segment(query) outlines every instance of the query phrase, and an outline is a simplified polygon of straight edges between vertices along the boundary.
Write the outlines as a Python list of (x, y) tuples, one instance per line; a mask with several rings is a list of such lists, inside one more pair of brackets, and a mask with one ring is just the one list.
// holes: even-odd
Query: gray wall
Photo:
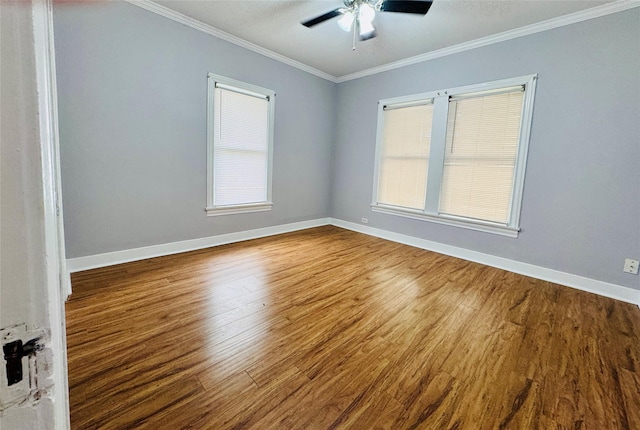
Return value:
[[(640, 178), (640, 25), (639, 8), (336, 85), (125, 3), (83, 5), (75, 3), (55, 5), (55, 21), (67, 256), (71, 258), (330, 216), (355, 222), (367, 216), (370, 226), (639, 289), (639, 277), (621, 272), (624, 257), (640, 258), (640, 200), (636, 191)], [(376, 213), (370, 211), (373, 174), (377, 100), (386, 98), (534, 73), (539, 75), (521, 219), (522, 233), (516, 239)], [(206, 199), (206, 73), (210, 71), (277, 91), (273, 189), (275, 208), (270, 212), (207, 218), (203, 213)]]
[[(333, 217), (358, 223), (361, 217), (367, 217), (371, 226), (634, 288), (640, 288), (639, 276), (622, 273), (624, 257), (640, 258), (640, 199), (638, 192), (640, 175), (640, 8), (623, 12), (340, 84), (338, 95), (338, 134), (335, 146), (332, 203)], [(539, 73), (521, 217), (521, 235), (515, 239), (371, 212), (370, 208), (373, 176), (377, 100), (386, 98), (524, 75)]]
[[(332, 131), (337, 86), (332, 83), (123, 2), (85, 4), (60, 2), (55, 4), (54, 15), (58, 85), (63, 195), (67, 257), (71, 258), (325, 217), (329, 214)], [(273, 210), (269, 212), (213, 217), (206, 217), (206, 125), (207, 71), (275, 90), (277, 94), (273, 173)]]

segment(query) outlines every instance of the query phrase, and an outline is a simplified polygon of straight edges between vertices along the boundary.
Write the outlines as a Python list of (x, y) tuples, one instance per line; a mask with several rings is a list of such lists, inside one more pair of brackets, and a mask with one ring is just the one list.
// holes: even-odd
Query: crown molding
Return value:
[(340, 83), (411, 65), (517, 38), (573, 24), (619, 12), (634, 8), (640, 7), (640, 0), (617, 0), (603, 5), (518, 28), (482, 38), (440, 49), (365, 70), (337, 77), (252, 43), (223, 31), (149, 0), (123, 0), (129, 3), (197, 30), (296, 68), (334, 83)]
[(149, 0), (123, 0), (129, 3), (184, 25), (244, 48), (288, 65), (324, 79), (336, 83), (338, 78), (329, 74), (297, 61), (252, 43), (211, 26), (161, 5)]
[(335, 82), (340, 83), (383, 72), (470, 50), (513, 39), (565, 26), (623, 11), (640, 6), (640, 0), (618, 0), (603, 5), (529, 25), (489, 36), (455, 45), (380, 66), (338, 77)]

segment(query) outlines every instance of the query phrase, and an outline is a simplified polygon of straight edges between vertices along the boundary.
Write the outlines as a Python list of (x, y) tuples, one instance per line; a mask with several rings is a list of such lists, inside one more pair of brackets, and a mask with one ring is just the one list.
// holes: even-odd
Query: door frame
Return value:
[(63, 304), (70, 293), (70, 278), (66, 268), (66, 257), (64, 243), (64, 228), (61, 196), (61, 179), (55, 60), (52, 0), (32, 0), (32, 14), (34, 33), (34, 45), (37, 87), (42, 171), (45, 249), (44, 258), (50, 329), (50, 345), (53, 355), (53, 364), (52, 377), (53, 381), (54, 429), (59, 430), (70, 429), (65, 309)]

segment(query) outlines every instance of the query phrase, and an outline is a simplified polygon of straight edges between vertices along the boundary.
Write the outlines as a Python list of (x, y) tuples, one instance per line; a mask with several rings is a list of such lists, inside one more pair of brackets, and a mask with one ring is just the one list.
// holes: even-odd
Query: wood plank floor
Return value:
[(640, 309), (635, 306), (481, 265), (331, 227), (321, 227), (300, 232), (73, 274), (73, 295), (67, 306), (67, 331), (72, 428), (239, 429), (640, 429)]

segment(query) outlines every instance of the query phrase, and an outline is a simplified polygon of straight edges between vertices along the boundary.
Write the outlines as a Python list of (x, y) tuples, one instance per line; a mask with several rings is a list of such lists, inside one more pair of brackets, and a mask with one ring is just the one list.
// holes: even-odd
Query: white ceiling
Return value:
[(603, 5), (613, 0), (539, 0), (535, 1), (519, 0), (435, 0), (426, 16), (397, 13), (381, 12), (376, 15), (375, 22), (378, 37), (356, 44), (357, 49), (352, 51), (352, 35), (341, 30), (335, 18), (311, 28), (305, 27), (299, 23), (343, 5), (341, 0), (315, 0), (311, 1), (269, 0), (246, 1), (242, 0), (154, 0), (158, 4), (258, 46), (332, 76), (338, 78), (409, 58), (465, 43)]

